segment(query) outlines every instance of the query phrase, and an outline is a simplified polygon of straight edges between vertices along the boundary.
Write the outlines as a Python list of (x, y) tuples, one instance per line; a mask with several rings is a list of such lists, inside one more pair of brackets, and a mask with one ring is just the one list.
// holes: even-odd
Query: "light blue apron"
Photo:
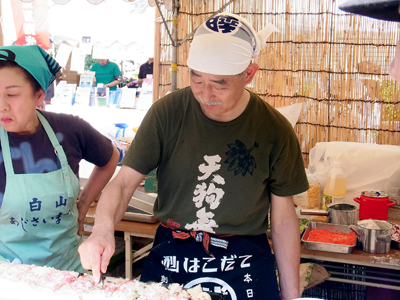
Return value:
[(61, 164), (61, 169), (49, 173), (31, 174), (14, 174), (7, 131), (0, 127), (1, 135), (1, 143), (6, 173), (6, 187), (2, 205), (0, 209), (0, 255), (12, 262), (16, 257), (26, 264), (33, 264), (41, 266), (48, 266), (63, 270), (83, 271), (77, 249), (81, 242), (82, 237), (78, 235), (78, 211), (76, 202), (80, 191), (79, 180), (69, 166), (63, 149), (46, 119), (38, 112), (36, 112), (56, 152)]

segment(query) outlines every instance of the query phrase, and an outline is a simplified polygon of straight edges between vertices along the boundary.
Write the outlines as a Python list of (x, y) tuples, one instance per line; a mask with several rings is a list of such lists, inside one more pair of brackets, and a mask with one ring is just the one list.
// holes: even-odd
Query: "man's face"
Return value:
[(246, 71), (239, 75), (215, 75), (192, 70), (190, 70), (190, 85), (193, 93), (196, 99), (199, 103), (204, 114), (209, 118), (213, 120), (225, 122), (237, 117), (237, 111), (241, 109), (244, 99), (245, 87), (247, 83), (248, 85)]
[(103, 66), (107, 64), (109, 60), (107, 59), (99, 59), (97, 60), (99, 64)]

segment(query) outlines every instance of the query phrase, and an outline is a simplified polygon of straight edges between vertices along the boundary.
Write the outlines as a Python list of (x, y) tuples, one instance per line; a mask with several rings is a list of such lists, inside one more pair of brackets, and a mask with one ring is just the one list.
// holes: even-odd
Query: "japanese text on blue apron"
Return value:
[(184, 258), (183, 262), (178, 260), (176, 256), (165, 256), (161, 263), (164, 265), (165, 269), (169, 271), (179, 273), (181, 268), (187, 273), (196, 273), (200, 272), (205, 273), (222, 272), (231, 271), (235, 269), (235, 267), (240, 269), (247, 268), (251, 267), (251, 264), (246, 260), (251, 259), (252, 255), (246, 255), (240, 256), (232, 255), (229, 257), (224, 255), (219, 261), (214, 257), (204, 257), (200, 259), (196, 258), (190, 259), (186, 257)]
[[(48, 223), (52, 225), (56, 224), (56, 226), (60, 224), (63, 216), (72, 215), (71, 209), (66, 213), (60, 211), (54, 215), (49, 215), (45, 214), (43, 218), (42, 204), (42, 200), (41, 202), (38, 198), (32, 198), (32, 201), (28, 202), (29, 210), (32, 214), (27, 218), (19, 217), (15, 216), (10, 218), (10, 224), (20, 227), (22, 231), (29, 232), (27, 231), (36, 227), (41, 224), (46, 224)], [(54, 203), (54, 207), (56, 210), (60, 207), (66, 207), (68, 199), (61, 196), (59, 196), (59, 199)]]

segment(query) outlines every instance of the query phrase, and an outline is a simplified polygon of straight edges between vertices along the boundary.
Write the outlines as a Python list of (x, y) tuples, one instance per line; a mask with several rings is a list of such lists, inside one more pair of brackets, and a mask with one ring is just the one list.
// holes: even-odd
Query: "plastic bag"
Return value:
[(297, 103), (290, 105), (276, 108), (279, 112), (287, 118), (294, 128), (299, 118), (302, 108), (302, 103)]
[(400, 169), (399, 169), (393, 173), (388, 179), (386, 182), (384, 190), (385, 193), (388, 194), (390, 200), (395, 201), (396, 201), (397, 205), (400, 205)]
[(302, 193), (293, 196), (293, 201), (296, 206), (302, 208), (315, 209), (319, 209), (321, 206), (321, 193), (320, 184), (317, 177), (312, 174), (311, 175), (307, 169), (306, 168), (306, 172), (309, 185), (309, 189), (306, 191)]
[(346, 201), (354, 204), (353, 198), (360, 196), (362, 191), (373, 190), (384, 191), (387, 180), (400, 168), (400, 147), (392, 145), (381, 145), (365, 143), (345, 142), (322, 142), (317, 144), (310, 151), (308, 171), (318, 178), (323, 189), (327, 178), (334, 161), (339, 161), (346, 179)]

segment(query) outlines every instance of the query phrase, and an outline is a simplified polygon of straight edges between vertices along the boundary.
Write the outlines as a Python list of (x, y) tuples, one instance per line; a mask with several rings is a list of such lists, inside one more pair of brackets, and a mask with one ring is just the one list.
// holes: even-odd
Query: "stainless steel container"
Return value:
[(347, 253), (347, 254), (351, 253), (356, 246), (356, 242), (352, 245), (345, 245), (329, 243), (317, 242), (307, 241), (309, 235), (312, 229), (327, 229), (331, 231), (339, 231), (344, 233), (348, 233), (352, 232), (349, 226), (325, 223), (315, 222), (309, 222), (307, 230), (303, 233), (302, 241), (306, 249), (332, 252), (341, 253)]
[(351, 225), (350, 227), (353, 231), (357, 233), (358, 239), (357, 247), (364, 252), (381, 254), (386, 253), (390, 251), (391, 239), (391, 232), (392, 226), (389, 222), (369, 219), (370, 220), (363, 220), (358, 222), (358, 226)]
[(305, 209), (301, 209), (300, 212), (301, 215), (310, 215), (323, 216), (327, 216), (327, 223), (337, 224), (344, 225), (356, 225), (358, 220), (359, 214), (359, 210), (356, 206), (345, 203), (336, 203), (329, 206), (327, 210)]

